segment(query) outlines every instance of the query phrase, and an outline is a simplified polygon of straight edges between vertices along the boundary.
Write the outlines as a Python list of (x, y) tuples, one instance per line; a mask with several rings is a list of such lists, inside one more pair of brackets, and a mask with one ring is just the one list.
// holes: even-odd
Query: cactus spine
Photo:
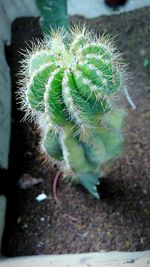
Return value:
[(93, 34), (84, 29), (70, 30), (67, 34), (60, 31), (54, 32), (39, 45), (35, 46), (34, 50), (29, 52), (25, 58), (22, 69), (24, 93), (20, 89), (20, 94), (24, 102), (24, 109), (30, 111), (28, 112), (38, 120), (41, 116), (44, 121), (44, 128), (39, 121), (40, 126), (42, 129), (41, 149), (45, 151), (53, 161), (59, 162), (60, 166), (63, 170), (65, 176), (72, 182), (82, 184), (94, 197), (99, 198), (98, 192), (96, 187), (99, 183), (101, 168), (108, 161), (117, 157), (121, 154), (123, 138), (122, 133), (124, 117), (124, 111), (118, 105), (116, 101), (121, 91), (122, 85), (124, 81), (123, 69), (118, 55), (106, 36), (96, 40)]

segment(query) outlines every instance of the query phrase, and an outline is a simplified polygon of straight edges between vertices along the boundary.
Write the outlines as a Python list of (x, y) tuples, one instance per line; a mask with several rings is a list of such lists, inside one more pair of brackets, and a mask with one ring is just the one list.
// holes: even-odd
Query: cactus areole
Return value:
[(51, 162), (57, 163), (62, 170), (65, 178), (72, 183), (80, 184), (84, 186), (94, 197), (99, 198), (97, 190), (103, 170), (109, 161), (118, 157), (122, 153), (123, 133), (122, 135), (125, 113), (119, 102), (123, 84), (125, 80), (123, 67), (118, 53), (107, 36), (96, 38), (92, 32), (88, 32), (86, 28), (80, 29), (77, 27), (66, 32), (62, 31), (53, 32), (37, 45), (33, 45), (33, 48), (25, 54), (25, 58), (22, 63), (21, 80), (22, 87), (19, 93), (22, 100), (22, 107), (31, 118), (35, 118), (41, 130), (41, 137), (40, 148), (42, 152), (46, 153)]

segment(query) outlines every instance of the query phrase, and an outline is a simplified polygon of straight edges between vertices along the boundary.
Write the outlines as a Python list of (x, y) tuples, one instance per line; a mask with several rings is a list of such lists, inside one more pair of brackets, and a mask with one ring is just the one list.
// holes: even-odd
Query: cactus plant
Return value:
[(81, 29), (77, 27), (66, 32), (64, 30), (53, 32), (37, 45), (34, 45), (32, 49), (26, 55), (22, 65), (21, 80), (24, 90), (22, 88), (19, 93), (22, 99), (22, 107), (29, 116), (36, 118), (41, 129), (41, 150), (47, 154), (52, 162), (56, 162), (63, 171), (65, 177), (72, 183), (82, 184), (94, 197), (99, 198), (97, 187), (99, 183), (103, 167), (111, 160), (118, 157), (122, 153), (123, 133), (123, 125), (125, 113), (119, 103), (119, 98), (124, 80), (124, 72), (119, 54), (115, 50), (108, 37), (95, 38), (94, 34), (85, 28)]

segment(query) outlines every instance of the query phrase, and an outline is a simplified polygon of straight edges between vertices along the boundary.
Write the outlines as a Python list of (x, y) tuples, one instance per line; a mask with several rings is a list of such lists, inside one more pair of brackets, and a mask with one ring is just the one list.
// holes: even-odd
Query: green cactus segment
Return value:
[[(109, 95), (117, 91), (120, 87), (120, 79), (118, 74), (116, 73), (114, 74), (112, 70), (111, 68), (110, 70), (110, 66), (106, 69), (102, 69), (105, 67), (103, 66), (99, 67), (99, 69), (93, 64), (86, 64), (84, 65), (78, 64), (78, 69), (82, 71), (84, 75), (90, 79), (92, 84), (98, 87), (98, 92), (102, 94), (103, 95)], [(91, 61), (92, 63), (92, 59), (88, 61)]]
[(73, 73), (73, 76), (77, 87), (81, 95), (86, 99), (90, 101), (96, 102), (95, 101), (97, 100), (96, 96), (97, 90), (93, 91), (91, 90), (92, 86), (91, 81), (87, 78), (89, 77), (84, 76), (84, 75), (81, 71), (77, 71)]
[(101, 165), (99, 164), (102, 163), (105, 161), (106, 157), (106, 149), (104, 144), (101, 140), (100, 137), (97, 142), (93, 143), (92, 144), (83, 142), (82, 145), (84, 149), (86, 157), (90, 163), (94, 164), (95, 168), (97, 168)]
[(68, 128), (64, 128), (64, 133), (62, 141), (63, 152), (64, 154), (64, 159), (66, 160), (66, 164), (69, 165), (73, 172), (78, 173), (82, 173), (92, 171), (94, 170), (94, 166), (91, 165), (87, 160), (85, 156), (84, 150), (82, 146), (77, 138), (73, 136), (72, 130)]
[(110, 132), (108, 129), (104, 128), (93, 130), (93, 143), (87, 143), (83, 142), (82, 144), (85, 152), (86, 157), (88, 160), (90, 162), (95, 165), (96, 169), (97, 168), (102, 164), (114, 158), (116, 158), (120, 156), (122, 152), (122, 146), (123, 140), (122, 136), (118, 133), (114, 132)]
[(109, 49), (105, 46), (101, 44), (99, 44), (99, 45), (95, 43), (96, 44), (92, 44), (86, 45), (86, 46), (82, 48), (81, 52), (83, 56), (87, 57), (87, 55), (93, 55), (97, 57), (98, 56), (100, 56), (100, 58), (105, 59), (111, 60), (112, 58), (112, 53), (110, 53)]
[(99, 198), (99, 194), (97, 193), (97, 189), (96, 187), (99, 183), (99, 175), (98, 173), (94, 173), (95, 169), (95, 166), (90, 163), (87, 159), (85, 155), (85, 152), (81, 144), (78, 140), (78, 139), (72, 136), (71, 131), (70, 134), (68, 128), (63, 139), (63, 143), (62, 147), (63, 147), (64, 158), (66, 161), (66, 165), (70, 167), (73, 171), (75, 176), (71, 177), (70, 176), (70, 181), (76, 183), (83, 185), (92, 195), (98, 199)]
[(123, 110), (119, 109), (114, 109), (116, 110), (113, 110), (107, 113), (103, 116), (103, 122), (105, 126), (111, 129), (114, 129), (116, 131), (122, 131), (123, 127), (124, 127), (124, 123), (125, 113)]
[(109, 111), (109, 104), (105, 98), (100, 94), (97, 86), (93, 86), (91, 82), (87, 77), (83, 75), (83, 73), (78, 71), (77, 73), (73, 73), (74, 79), (77, 87), (80, 93), (86, 100), (89, 104), (91, 108), (91, 109), (96, 116), (96, 113), (104, 113), (108, 111)]
[(85, 76), (90, 79), (91, 82), (93, 86), (97, 86), (99, 93), (102, 93), (100, 94), (105, 95), (106, 93), (106, 88), (108, 88), (107, 85), (107, 79), (104, 84), (104, 82), (103, 75), (102, 77), (102, 72), (97, 70), (97, 69), (94, 65), (90, 64), (92, 65), (84, 64), (85, 65), (78, 64), (77, 67), (80, 71), (82, 71)]
[(120, 76), (117, 70), (114, 70), (114, 68), (108, 59), (106, 62), (103, 60), (98, 60), (94, 58), (91, 58), (87, 60), (88, 65), (92, 65), (98, 70), (97, 73), (99, 73), (99, 78), (101, 82), (101, 87), (105, 90), (106, 94), (111, 94), (117, 91), (120, 87)]
[(53, 55), (51, 54), (49, 50), (41, 50), (43, 51), (38, 51), (32, 55), (29, 61), (29, 73), (31, 74), (38, 70), (40, 68), (47, 63), (54, 63), (55, 59)]
[(111, 76), (112, 74), (112, 66), (110, 60), (98, 59), (97, 59), (93, 57), (94, 58), (89, 58), (87, 59), (87, 63), (88, 65), (92, 64), (95, 68), (97, 70), (101, 71), (101, 74), (102, 78), (107, 78)]
[(100, 183), (99, 178), (100, 180), (100, 174), (91, 172), (86, 172), (88, 173), (84, 172), (86, 173), (82, 173), (78, 175), (77, 179), (79, 184), (83, 185), (88, 191), (90, 193), (96, 198), (99, 199), (100, 197), (99, 193), (97, 191), (97, 187)]
[(92, 46), (84, 46), (86, 47), (82, 49), (82, 55), (84, 55), (86, 64), (79, 66), (79, 69), (83, 71), (83, 72), (86, 76), (91, 77), (92, 82), (98, 86), (102, 92), (107, 94), (111, 94), (115, 92), (119, 89), (121, 84), (120, 79), (120, 74), (117, 69), (114, 68), (113, 62), (113, 58), (111, 54), (106, 47), (94, 45), (90, 45)]
[(100, 159), (101, 163), (107, 162), (107, 161), (112, 159), (117, 158), (122, 154), (122, 150), (123, 138), (121, 134), (120, 133), (112, 132), (109, 130), (105, 128), (101, 128), (93, 130), (93, 138), (96, 145), (97, 143), (97, 149), (99, 146), (99, 144), (103, 143), (105, 148), (105, 155), (104, 153), (102, 154), (101, 152), (101, 157)]
[(54, 1), (46, 0), (35, 0), (36, 5), (39, 10), (41, 16), (39, 21), (43, 32), (46, 33), (48, 32), (49, 34), (50, 27), (52, 28), (68, 26), (69, 22), (68, 16), (67, 13), (67, 1), (65, 0), (56, 0), (58, 1), (52, 0)]
[(58, 138), (54, 132), (50, 129), (48, 129), (44, 137), (43, 144), (44, 148), (49, 156), (55, 159), (60, 161), (63, 160), (62, 152), (60, 144), (58, 140)]
[(67, 122), (67, 116), (64, 111), (65, 107), (64, 103), (63, 105), (62, 94), (62, 81), (64, 70), (64, 68), (60, 68), (60, 69), (55, 70), (51, 76), (46, 86), (45, 97), (45, 102), (46, 112), (49, 114), (51, 122), (52, 122), (57, 125), (62, 126), (66, 124)]
[(86, 42), (85, 38), (86, 37), (82, 34), (77, 37), (79, 38), (75, 38), (70, 47), (70, 51), (72, 52), (76, 51), (74, 52), (79, 51), (80, 53), (80, 49), (84, 46)]
[(75, 120), (75, 121), (77, 125), (81, 125), (81, 124), (86, 127), (89, 123), (92, 124), (91, 119), (93, 115), (92, 109), (91, 108), (89, 104), (78, 92), (77, 87), (74, 80), (73, 75), (71, 72), (68, 72), (64, 79), (63, 84), (63, 91), (62, 89), (63, 99), (65, 104), (68, 111), (70, 115), (71, 119)]
[(33, 110), (44, 112), (44, 95), (46, 83), (48, 82), (49, 76), (55, 68), (55, 65), (45, 65), (41, 68), (36, 72), (35, 72), (33, 76), (31, 76), (27, 89), (27, 97), (29, 102)]

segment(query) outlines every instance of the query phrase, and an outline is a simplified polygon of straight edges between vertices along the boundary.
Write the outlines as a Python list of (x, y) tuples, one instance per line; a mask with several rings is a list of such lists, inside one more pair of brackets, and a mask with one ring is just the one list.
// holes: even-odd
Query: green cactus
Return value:
[(122, 152), (123, 135), (122, 134), (125, 113), (123, 109), (119, 107), (119, 97), (124, 80), (123, 69), (119, 54), (116, 54), (115, 50), (107, 37), (95, 38), (93, 33), (89, 32), (84, 28), (71, 30), (67, 32), (52, 32), (50, 36), (46, 36), (45, 40), (41, 44), (34, 47), (33, 51), (29, 52), (23, 63), (23, 81), (25, 90), (20, 92), (22, 98), (24, 103), (24, 109), (38, 120), (42, 132), (41, 149), (46, 152), (52, 160), (58, 162), (63, 171), (65, 177), (72, 182), (82, 184), (94, 197), (99, 198), (97, 187), (101, 174), (101, 169), (108, 161), (118, 157)]

